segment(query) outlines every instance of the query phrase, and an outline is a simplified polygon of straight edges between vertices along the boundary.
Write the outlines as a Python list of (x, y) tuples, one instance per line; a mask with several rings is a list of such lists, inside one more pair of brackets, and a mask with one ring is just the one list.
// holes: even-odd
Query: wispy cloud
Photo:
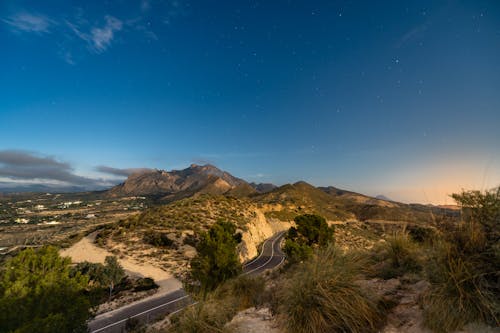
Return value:
[(398, 48), (402, 46), (409, 41), (420, 36), (424, 34), (424, 32), (428, 29), (430, 25), (430, 20), (415, 26), (404, 34), (398, 41), (396, 44), (397, 49)]
[(61, 55), (62, 59), (67, 63), (71, 65), (75, 65), (76, 63), (73, 57), (73, 54), (69, 51), (65, 51), (61, 53)]
[(135, 173), (149, 171), (153, 169), (141, 168), (125, 168), (125, 169), (106, 166), (101, 165), (96, 167), (95, 170), (99, 172), (116, 176), (123, 177), (127, 177), (132, 174)]
[(56, 24), (54, 21), (43, 15), (24, 12), (21, 12), (1, 20), (12, 28), (15, 32), (31, 32), (41, 34), (50, 32), (50, 27)]
[(109, 15), (105, 16), (105, 23), (102, 27), (95, 26), (91, 27), (89, 32), (83, 32), (81, 28), (75, 24), (68, 21), (65, 22), (71, 30), (80, 38), (88, 43), (89, 47), (96, 53), (101, 53), (105, 51), (111, 44), (115, 36), (115, 33), (123, 29), (123, 22), (117, 18)]
[(136, 7), (132, 6), (127, 14), (119, 18), (108, 13), (110, 12), (90, 13), (79, 7), (73, 7), (72, 12), (63, 12), (49, 16), (33, 10), (18, 10), (4, 15), (0, 13), (0, 25), (6, 25), (12, 33), (17, 34), (32, 33), (40, 35), (48, 35), (58, 57), (68, 64), (74, 65), (87, 56), (87, 52), (98, 54), (108, 51), (118, 38), (126, 34), (138, 34), (142, 35), (139, 41), (151, 42), (158, 40), (160, 36), (152, 28), (162, 29), (163, 23), (169, 23), (173, 19), (187, 14), (189, 5), (183, 1), (173, 0), (136, 0)]

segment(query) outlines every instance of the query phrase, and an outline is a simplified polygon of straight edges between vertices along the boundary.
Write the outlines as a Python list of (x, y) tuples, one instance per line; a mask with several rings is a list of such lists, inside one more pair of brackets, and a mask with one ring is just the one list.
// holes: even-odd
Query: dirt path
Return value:
[[(130, 258), (118, 258), (119, 262), (129, 275), (139, 277), (149, 277), (155, 280), (155, 281), (160, 287), (156, 295), (168, 293), (181, 288), (183, 284), (169, 273), (152, 265), (145, 263), (139, 263)], [(73, 262), (81, 262), (86, 261), (96, 263), (104, 263), (105, 257), (114, 255), (106, 250), (96, 246), (94, 242), (97, 233), (95, 232), (85, 237), (69, 248), (61, 250), (60, 254), (71, 258)]]

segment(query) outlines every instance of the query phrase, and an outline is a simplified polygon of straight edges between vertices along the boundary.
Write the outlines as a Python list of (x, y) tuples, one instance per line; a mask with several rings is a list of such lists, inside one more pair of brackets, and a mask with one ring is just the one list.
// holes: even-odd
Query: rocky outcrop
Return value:
[(276, 233), (285, 230), (289, 229), (293, 222), (287, 222), (276, 220), (278, 219), (267, 218), (262, 210), (256, 208), (254, 216), (246, 226), (247, 230), (242, 233), (242, 242), (240, 246), (240, 261), (243, 262), (247, 261), (258, 255), (258, 246), (264, 241)]
[(272, 315), (270, 310), (267, 308), (255, 309), (257, 308), (250, 308), (240, 312), (233, 318), (231, 322), (226, 325), (229, 331), (237, 333), (260, 333), (264, 332), (273, 333), (279, 333), (283, 331), (278, 328), (278, 324)]

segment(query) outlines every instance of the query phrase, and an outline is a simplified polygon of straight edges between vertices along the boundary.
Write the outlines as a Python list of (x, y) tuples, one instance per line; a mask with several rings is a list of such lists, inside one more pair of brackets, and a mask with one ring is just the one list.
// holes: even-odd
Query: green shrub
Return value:
[(136, 281), (135, 281), (133, 290), (136, 292), (140, 291), (144, 291), (153, 289), (157, 289), (159, 287), (152, 278), (146, 278), (148, 277), (144, 278), (141, 278)]
[(334, 240), (334, 227), (329, 227), (324, 218), (320, 216), (311, 214), (306, 214), (298, 216), (294, 219), (297, 226), (297, 235), (298, 237), (302, 236), (303, 240), (310, 246), (317, 244), (323, 246), (333, 242)]
[(418, 243), (421, 243), (430, 242), (436, 237), (436, 233), (435, 229), (428, 227), (418, 226), (414, 225), (416, 226), (408, 226), (407, 229), (408, 233), (412, 240), (413, 240)]
[(124, 279), (126, 275), (124, 269), (119, 263), (116, 257), (112, 256), (107, 256), (105, 259), (105, 264), (97, 263), (83, 262), (79, 263), (72, 268), (71, 274), (77, 276), (75, 275), (81, 274), (88, 277), (90, 286), (94, 288), (104, 288), (109, 289), (109, 297), (111, 297), (113, 291)]
[(283, 251), (287, 254), (287, 258), (292, 262), (300, 262), (305, 260), (312, 256), (313, 250), (311, 247), (306, 244), (301, 244), (290, 239), (286, 239), (284, 244)]
[(283, 324), (289, 333), (302, 332), (318, 333), (323, 332), (375, 332), (383, 321), (384, 312), (376, 299), (354, 282), (367, 264), (358, 255), (347, 255), (343, 254), (332, 246), (331, 246), (316, 253), (312, 258), (296, 268), (286, 280), (277, 293), (277, 307), (276, 312), (280, 314)]
[(184, 239), (182, 244), (189, 245), (196, 248), (197, 245), (199, 240), (198, 239), (195, 235), (187, 234)]
[(437, 332), (448, 332), (461, 328), (468, 323), (481, 322), (497, 327), (500, 323), (500, 287), (499, 282), (500, 253), (498, 249), (498, 239), (500, 224), (500, 191), (482, 193), (475, 191), (452, 195), (462, 205), (463, 213), (463, 221), (455, 226), (448, 225), (441, 240), (435, 242), (432, 254), (426, 266), (428, 278), (432, 286), (422, 300), (425, 325)]
[(305, 260), (311, 256), (313, 252), (313, 248), (320, 246), (325, 246), (334, 242), (334, 227), (329, 227), (325, 219), (321, 216), (310, 214), (306, 214), (295, 217), (294, 221), (295, 221), (297, 227), (291, 227), (288, 232), (285, 238), (285, 245), (283, 249), (290, 263), (299, 262)]
[(153, 231), (146, 231), (144, 234), (143, 239), (145, 243), (158, 247), (175, 248), (177, 248), (174, 241), (170, 239), (166, 233), (159, 232)]

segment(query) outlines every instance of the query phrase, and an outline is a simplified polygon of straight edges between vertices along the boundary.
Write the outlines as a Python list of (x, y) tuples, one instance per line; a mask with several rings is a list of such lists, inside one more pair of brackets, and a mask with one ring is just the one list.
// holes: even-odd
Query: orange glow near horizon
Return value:
[(388, 182), (388, 191), (386, 192), (387, 197), (400, 201), (411, 203), (417, 203), (443, 205), (455, 204), (454, 200), (449, 196), (454, 193), (459, 193), (465, 190), (489, 190), (500, 185), (500, 161), (491, 158), (487, 159), (474, 157), (467, 160), (450, 158), (446, 160), (444, 159), (430, 163), (417, 163), (401, 168), (399, 172), (395, 172)]

